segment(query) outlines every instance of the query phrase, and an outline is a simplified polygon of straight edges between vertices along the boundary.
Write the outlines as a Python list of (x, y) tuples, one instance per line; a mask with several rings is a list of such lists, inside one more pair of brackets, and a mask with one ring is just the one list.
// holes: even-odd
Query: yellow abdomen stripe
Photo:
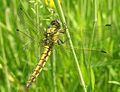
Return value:
[(28, 80), (27, 83), (26, 87), (28, 88), (32, 83), (34, 81), (35, 81), (38, 76), (42, 70), (48, 58), (51, 53), (51, 50), (53, 46), (44, 46), (44, 50), (39, 61), (32, 74)]

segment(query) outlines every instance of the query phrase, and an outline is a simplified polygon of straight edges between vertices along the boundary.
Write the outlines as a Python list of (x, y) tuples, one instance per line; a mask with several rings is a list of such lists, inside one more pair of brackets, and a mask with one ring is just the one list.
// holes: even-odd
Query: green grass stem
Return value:
[(53, 89), (54, 87), (54, 92), (57, 92), (56, 81), (56, 60), (55, 49), (53, 49), (53, 56), (52, 60), (53, 58), (52, 62), (52, 66), (53, 72), (52, 71), (53, 77), (53, 87), (54, 85)]
[(60, 4), (60, 1), (58, 0), (54, 0), (55, 5), (58, 13), (62, 22), (64, 27), (66, 27), (66, 32), (69, 42), (71, 48), (75, 61), (79, 75), (81, 81), (84, 91), (84, 92), (88, 92), (87, 91), (83, 77), (82, 72), (80, 67), (79, 62), (77, 58), (77, 56), (75, 52), (74, 48), (71, 37), (70, 38), (70, 34), (67, 27), (66, 22), (62, 8)]

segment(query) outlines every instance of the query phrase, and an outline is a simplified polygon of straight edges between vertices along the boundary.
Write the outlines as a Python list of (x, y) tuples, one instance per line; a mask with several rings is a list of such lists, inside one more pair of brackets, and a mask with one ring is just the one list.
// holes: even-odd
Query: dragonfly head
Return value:
[(53, 26), (57, 28), (60, 28), (60, 21), (58, 20), (55, 20), (51, 21), (51, 26)]

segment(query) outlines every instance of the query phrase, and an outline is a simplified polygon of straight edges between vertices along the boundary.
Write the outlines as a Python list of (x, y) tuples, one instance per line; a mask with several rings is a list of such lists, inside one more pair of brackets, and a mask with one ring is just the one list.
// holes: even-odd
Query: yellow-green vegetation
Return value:
[[(41, 0), (0, 0), (0, 92), (24, 92), (28, 91), (31, 92), (120, 92), (120, 34), (119, 30), (120, 26), (119, 20), (120, 12), (120, 0), (59, 0)], [(36, 81), (27, 89), (25, 88), (27, 80), (40, 58), (42, 52), (44, 48), (43, 47), (44, 32), (47, 30), (50, 23), (53, 19), (58, 19), (61, 23), (62, 29), (66, 29), (65, 33), (60, 35), (60, 39), (64, 41), (64, 44), (58, 45), (55, 46), (45, 66)]]

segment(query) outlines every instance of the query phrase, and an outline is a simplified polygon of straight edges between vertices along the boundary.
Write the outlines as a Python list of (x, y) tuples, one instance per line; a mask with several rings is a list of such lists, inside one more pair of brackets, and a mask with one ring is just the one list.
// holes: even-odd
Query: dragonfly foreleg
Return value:
[(62, 29), (59, 29), (59, 32), (65, 34), (66, 31)]
[(60, 39), (59, 39), (57, 43), (58, 43), (58, 45), (64, 44), (67, 40), (67, 39), (64, 41)]
[(64, 32), (66, 32), (67, 28), (68, 30), (66, 23), (65, 24), (64, 22), (63, 27)]

